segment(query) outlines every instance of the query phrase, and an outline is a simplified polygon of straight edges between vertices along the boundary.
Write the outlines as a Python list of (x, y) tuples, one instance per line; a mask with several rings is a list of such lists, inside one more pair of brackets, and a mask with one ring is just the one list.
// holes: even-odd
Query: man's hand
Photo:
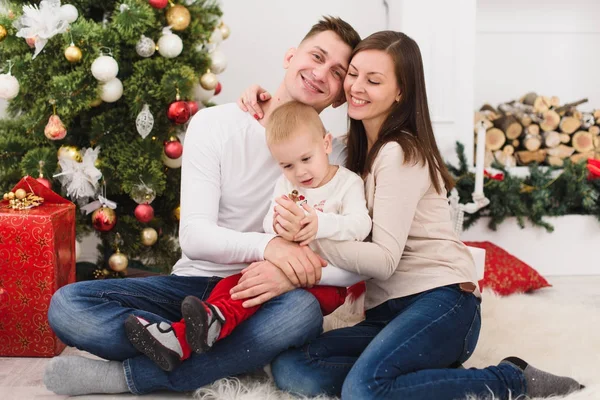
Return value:
[(243, 307), (248, 308), (262, 304), (271, 299), (282, 294), (295, 289), (295, 287), (280, 269), (268, 261), (262, 261), (253, 263), (248, 267), (242, 271), (242, 276), (236, 286), (230, 290), (232, 300), (238, 300), (249, 299), (242, 303)]
[(270, 99), (271, 95), (264, 89), (258, 85), (252, 85), (244, 91), (240, 97), (237, 101), (238, 107), (244, 111), (249, 113), (254, 116), (256, 120), (263, 118), (264, 114), (262, 109), (259, 104), (259, 102), (264, 102)]
[(318, 230), (318, 218), (316, 210), (305, 203), (302, 207), (309, 213), (301, 221), (302, 229), (295, 235), (294, 240), (296, 242), (300, 242), (300, 246), (306, 246), (312, 242), (316, 237)]
[(304, 211), (293, 201), (286, 196), (282, 196), (274, 200), (277, 204), (274, 211), (274, 229), (277, 234), (288, 241), (294, 241), (295, 236), (299, 233), (302, 228), (301, 221), (304, 219), (305, 215)]
[(296, 244), (279, 237), (276, 237), (268, 243), (264, 253), (264, 258), (279, 268), (287, 277), (292, 284), (296, 287), (312, 287), (321, 280), (321, 269), (327, 265), (326, 261), (312, 251), (309, 247)]

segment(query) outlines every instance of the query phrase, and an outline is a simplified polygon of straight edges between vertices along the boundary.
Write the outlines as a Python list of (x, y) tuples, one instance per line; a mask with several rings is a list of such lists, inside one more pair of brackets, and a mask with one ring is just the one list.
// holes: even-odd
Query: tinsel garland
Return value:
[[(510, 171), (497, 163), (491, 166), (503, 172), (503, 178), (487, 177), (484, 184), (484, 194), (490, 201), (489, 205), (473, 214), (465, 214), (464, 225), (465, 231), (481, 217), (490, 217), (488, 227), (494, 231), (507, 217), (516, 217), (520, 227), (524, 229), (526, 219), (534, 225), (545, 228), (549, 233), (555, 229), (544, 217), (569, 215), (574, 214), (595, 216), (600, 223), (600, 178), (589, 173), (586, 163), (575, 164), (567, 160), (562, 168), (542, 167), (536, 164), (529, 165), (528, 177), (516, 177)], [(455, 179), (462, 204), (471, 202), (475, 181), (475, 174), (469, 171), (464, 145), (457, 141), (456, 148), (459, 161), (459, 167), (447, 163), (447, 167)]]

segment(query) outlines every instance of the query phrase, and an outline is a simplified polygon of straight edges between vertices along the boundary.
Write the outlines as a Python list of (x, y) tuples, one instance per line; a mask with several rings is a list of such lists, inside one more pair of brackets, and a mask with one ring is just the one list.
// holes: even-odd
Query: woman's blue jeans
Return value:
[(187, 295), (194, 295), (202, 299), (206, 299), (220, 278), (182, 277), (172, 275), (143, 278), (79, 282), (61, 288), (53, 296), (48, 314), (50, 325), (59, 338), (66, 344), (89, 352), (105, 359), (123, 361), (127, 383), (132, 393), (142, 394), (158, 390), (191, 391), (222, 378), (249, 372), (259, 369), (268, 364), (279, 353), (292, 347), (299, 347), (322, 332), (322, 317), (319, 305), (314, 296), (303, 290), (294, 290), (265, 303), (253, 317), (243, 323), (228, 337), (216, 343), (209, 353), (195, 354), (170, 373), (163, 371), (131, 345), (125, 334), (123, 324), (128, 315), (135, 314), (151, 322), (168, 321), (179, 321), (181, 317), (180, 304)]
[(493, 366), (483, 369), (468, 369), (456, 368), (470, 357), (476, 346), (481, 325), (480, 300), (472, 294), (461, 290), (459, 285), (450, 285), (403, 298), (392, 299), (368, 311), (365, 320), (356, 326), (329, 331), (301, 348), (288, 350), (277, 357), (271, 364), (277, 387), (294, 393), (309, 396), (324, 394), (342, 396), (343, 400), (359, 399), (446, 400), (463, 399), (469, 394), (488, 396), (493, 393), (498, 399), (508, 399), (511, 392), (513, 399), (526, 392), (523, 372), (510, 365)]

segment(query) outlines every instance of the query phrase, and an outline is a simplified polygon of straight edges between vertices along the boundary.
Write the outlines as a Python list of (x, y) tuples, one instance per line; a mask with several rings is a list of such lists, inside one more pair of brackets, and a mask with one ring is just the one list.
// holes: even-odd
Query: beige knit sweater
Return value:
[[(322, 239), (318, 241), (322, 253), (335, 265), (371, 278), (367, 281), (366, 308), (370, 309), (390, 299), (407, 296), (442, 286), (465, 282), (477, 283), (474, 262), (469, 251), (454, 232), (446, 192), (437, 193), (430, 178), (428, 166), (403, 164), (403, 150), (396, 142), (385, 144), (374, 161), (371, 172), (365, 179), (365, 189), (368, 209), (373, 221), (373, 228), (370, 242), (339, 242)], [(481, 297), (477, 288), (474, 294)]]

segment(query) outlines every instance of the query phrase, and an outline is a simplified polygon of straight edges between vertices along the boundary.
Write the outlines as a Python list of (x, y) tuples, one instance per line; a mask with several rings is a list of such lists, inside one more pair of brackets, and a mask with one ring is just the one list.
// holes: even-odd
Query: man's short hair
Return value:
[(310, 29), (310, 30), (302, 40), (303, 41), (319, 33), (327, 31), (331, 31), (338, 35), (342, 41), (349, 45), (353, 49), (360, 42), (361, 38), (355, 29), (349, 24), (340, 18), (339, 17), (325, 16), (320, 20)]
[(296, 101), (290, 101), (276, 108), (269, 118), (266, 127), (266, 137), (267, 145), (276, 144), (289, 140), (297, 132), (299, 128), (304, 127), (316, 137), (325, 137), (326, 131), (317, 111), (312, 107)]

